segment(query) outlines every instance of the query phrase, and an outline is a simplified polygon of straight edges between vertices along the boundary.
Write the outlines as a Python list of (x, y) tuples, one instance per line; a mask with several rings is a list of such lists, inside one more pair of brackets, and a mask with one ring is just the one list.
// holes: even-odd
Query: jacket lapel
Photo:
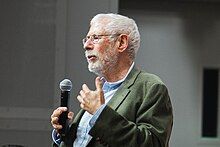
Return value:
[(75, 139), (76, 138), (77, 128), (82, 116), (83, 116), (83, 115), (85, 111), (86, 110), (81, 109), (77, 114), (76, 116), (70, 125), (69, 131), (69, 135), (71, 142), (72, 140), (71, 145), (72, 143)]
[(73, 124), (77, 124), (78, 125), (81, 119), (81, 118), (83, 115), (85, 111), (86, 110), (81, 109), (80, 110), (75, 117), (72, 123)]
[(129, 93), (130, 93), (130, 89), (129, 89), (134, 83), (136, 79), (140, 72), (141, 71), (135, 68), (133, 68), (126, 79), (125, 80), (119, 88), (111, 99), (108, 104), (112, 109), (116, 110), (126, 98)]

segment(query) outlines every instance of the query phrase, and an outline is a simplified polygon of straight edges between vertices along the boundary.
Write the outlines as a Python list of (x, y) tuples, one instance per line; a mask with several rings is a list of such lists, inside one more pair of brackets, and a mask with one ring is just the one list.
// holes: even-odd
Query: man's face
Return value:
[(117, 63), (118, 59), (118, 53), (116, 48), (115, 47), (115, 39), (108, 36), (99, 36), (98, 40), (97, 37), (92, 35), (110, 35), (103, 32), (100, 28), (98, 30), (96, 27), (92, 27), (92, 25), (87, 35), (88, 36), (93, 36), (94, 38), (91, 37), (85, 42), (84, 47), (86, 49), (85, 53), (86, 59), (87, 57), (88, 67), (89, 71), (102, 76), (105, 73), (111, 71), (112, 67), (113, 69)]

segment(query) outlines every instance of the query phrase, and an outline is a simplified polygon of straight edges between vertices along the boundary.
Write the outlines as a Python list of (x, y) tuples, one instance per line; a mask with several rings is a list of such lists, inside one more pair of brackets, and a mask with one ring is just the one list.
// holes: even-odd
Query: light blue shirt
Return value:
[[(96, 121), (105, 107), (109, 101), (113, 96), (125, 79), (130, 72), (134, 65), (134, 62), (133, 62), (128, 72), (124, 78), (116, 82), (109, 82), (105, 81), (102, 88), (104, 93), (105, 103), (96, 111), (94, 115), (91, 114), (86, 111), (85, 112), (82, 117), (79, 123), (77, 130), (77, 136), (73, 144), (73, 147), (86, 147), (91, 140), (92, 138), (93, 137), (88, 134), (90, 130), (94, 125)], [(60, 138), (58, 134), (57, 134), (55, 130), (54, 129), (52, 133), (52, 137), (53, 141), (57, 144), (60, 144)]]

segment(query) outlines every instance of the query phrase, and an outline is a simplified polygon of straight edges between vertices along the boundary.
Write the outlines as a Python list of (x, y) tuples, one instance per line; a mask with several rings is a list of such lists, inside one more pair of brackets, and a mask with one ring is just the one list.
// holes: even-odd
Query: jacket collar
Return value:
[(116, 92), (107, 105), (111, 107), (112, 109), (116, 110), (127, 96), (130, 92), (130, 89), (129, 89), (134, 83), (137, 77), (140, 73), (141, 71), (134, 67), (129, 74), (118, 90)]

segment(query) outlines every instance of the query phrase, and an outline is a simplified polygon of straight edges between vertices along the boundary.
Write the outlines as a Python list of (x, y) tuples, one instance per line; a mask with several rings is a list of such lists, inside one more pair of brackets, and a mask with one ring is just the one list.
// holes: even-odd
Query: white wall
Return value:
[(174, 111), (174, 124), (170, 144), (171, 147), (216, 147), (220, 145), (219, 138), (215, 139), (203, 138), (201, 137), (202, 95), (202, 68), (208, 66), (219, 68), (220, 64), (220, 30), (219, 23), (220, 21), (219, 12), (216, 7), (220, 8), (220, 4), (216, 5), (211, 5), (201, 4), (199, 5), (187, 3), (179, 4), (175, 3), (143, 2), (138, 4), (124, 1), (120, 7), (119, 12), (135, 19), (138, 24), (141, 34), (141, 47), (137, 56), (136, 63), (147, 71), (157, 74), (161, 77), (168, 87), (173, 105)]

